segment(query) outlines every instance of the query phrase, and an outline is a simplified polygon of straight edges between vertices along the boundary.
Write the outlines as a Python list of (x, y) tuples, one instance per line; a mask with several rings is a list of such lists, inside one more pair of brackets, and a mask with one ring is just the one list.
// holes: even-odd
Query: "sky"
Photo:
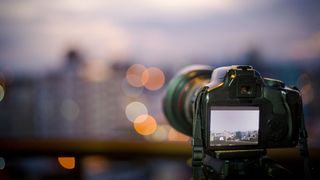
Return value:
[(259, 110), (211, 110), (210, 123), (210, 132), (213, 133), (220, 133), (224, 131), (232, 132), (241, 131), (247, 131), (258, 130), (259, 128)]
[(70, 0), (57, 0), (53, 1), (31, 0), (26, 1), (10, 0), (0, 0), (0, 67), (17, 71), (35, 71), (51, 69), (62, 65), (64, 55), (68, 49), (73, 48), (79, 49), (87, 59), (97, 59), (107, 61), (126, 59), (145, 64), (155, 65), (172, 64), (182, 64), (201, 59), (209, 59), (213, 61), (220, 61), (239, 58), (252, 48), (258, 48), (265, 57), (270, 60), (281, 59), (297, 60), (302, 59), (314, 59), (319, 57), (320, 47), (320, 19), (319, 2), (313, 1), (285, 0), (242, 0), (173, 0), (92, 0), (88, 1)]

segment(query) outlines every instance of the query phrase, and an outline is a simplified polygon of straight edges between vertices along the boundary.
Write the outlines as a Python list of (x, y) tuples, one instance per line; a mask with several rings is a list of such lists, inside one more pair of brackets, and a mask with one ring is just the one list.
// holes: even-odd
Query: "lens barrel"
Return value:
[(192, 122), (194, 110), (194, 104), (198, 91), (199, 93), (200, 88), (207, 84), (210, 80), (213, 69), (214, 68), (210, 66), (200, 65), (192, 65), (194, 66), (189, 66), (179, 71), (177, 75), (170, 81), (167, 88), (167, 92), (164, 98), (163, 105), (163, 109), (168, 121), (172, 127), (181, 132), (189, 136), (192, 136)]

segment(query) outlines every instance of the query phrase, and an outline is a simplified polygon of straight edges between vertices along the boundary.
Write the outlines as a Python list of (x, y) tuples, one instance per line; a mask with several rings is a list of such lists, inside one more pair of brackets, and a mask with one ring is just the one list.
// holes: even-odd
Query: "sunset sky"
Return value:
[(127, 0), (92, 0), (88, 1), (68, 0), (43, 1), (39, 0), (20, 1), (16, 0), (0, 0), (0, 67), (18, 71), (28, 71), (52, 69), (61, 65), (63, 61), (63, 57), (68, 48), (76, 47), (81, 50), (87, 59), (113, 60), (118, 59), (133, 59), (137, 62), (154, 65), (170, 63), (182, 64), (196, 59), (210, 59), (219, 62), (225, 59), (234, 59), (244, 55), (250, 48), (257, 47), (267, 60), (282, 59), (313, 59), (320, 56), (320, 19), (319, 2), (312, 1), (284, 0), (265, 0), (261, 1), (249, 0), (241, 1), (223, 0)]

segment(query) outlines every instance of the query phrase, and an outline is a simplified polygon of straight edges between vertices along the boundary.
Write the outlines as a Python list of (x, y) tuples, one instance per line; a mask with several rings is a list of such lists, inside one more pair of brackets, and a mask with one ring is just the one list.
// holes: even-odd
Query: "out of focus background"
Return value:
[[(0, 0), (0, 179), (179, 179), (190, 179), (191, 169), (187, 162), (191, 155), (190, 138), (179, 133), (169, 126), (162, 111), (162, 99), (165, 93), (166, 85), (179, 69), (192, 64), (206, 64), (214, 67), (237, 64), (248, 64), (254, 66), (263, 76), (282, 80), (288, 85), (298, 86), (302, 91), (306, 124), (308, 129), (311, 154), (320, 148), (320, 97), (318, 93), (320, 88), (320, 3), (316, 1), (280, 0), (246, 1), (218, 0), (92, 0), (88, 1), (68, 0), (43, 1), (39, 0), (19, 1), (15, 0)], [(298, 159), (298, 152), (290, 149), (290, 153), (278, 151), (272, 155), (288, 162)], [(300, 165), (291, 167), (299, 171)]]

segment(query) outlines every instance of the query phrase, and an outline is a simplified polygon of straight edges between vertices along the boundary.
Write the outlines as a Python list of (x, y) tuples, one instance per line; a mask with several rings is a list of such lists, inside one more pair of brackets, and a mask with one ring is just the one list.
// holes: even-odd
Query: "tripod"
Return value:
[[(288, 170), (283, 167), (261, 153), (265, 153), (265, 151), (262, 151), (258, 153), (253, 152), (249, 152), (253, 154), (253, 156), (244, 157), (240, 158), (230, 158), (230, 156), (237, 157), (241, 157), (241, 152), (236, 152), (228, 153), (226, 160), (220, 153), (221, 158), (218, 158), (208, 155), (205, 156), (203, 163), (203, 173), (206, 179), (222, 180), (237, 179), (261, 179), (266, 180), (273, 179), (271, 180), (282, 179), (289, 179), (293, 177), (292, 173)], [(249, 153), (245, 152), (247, 154)]]

